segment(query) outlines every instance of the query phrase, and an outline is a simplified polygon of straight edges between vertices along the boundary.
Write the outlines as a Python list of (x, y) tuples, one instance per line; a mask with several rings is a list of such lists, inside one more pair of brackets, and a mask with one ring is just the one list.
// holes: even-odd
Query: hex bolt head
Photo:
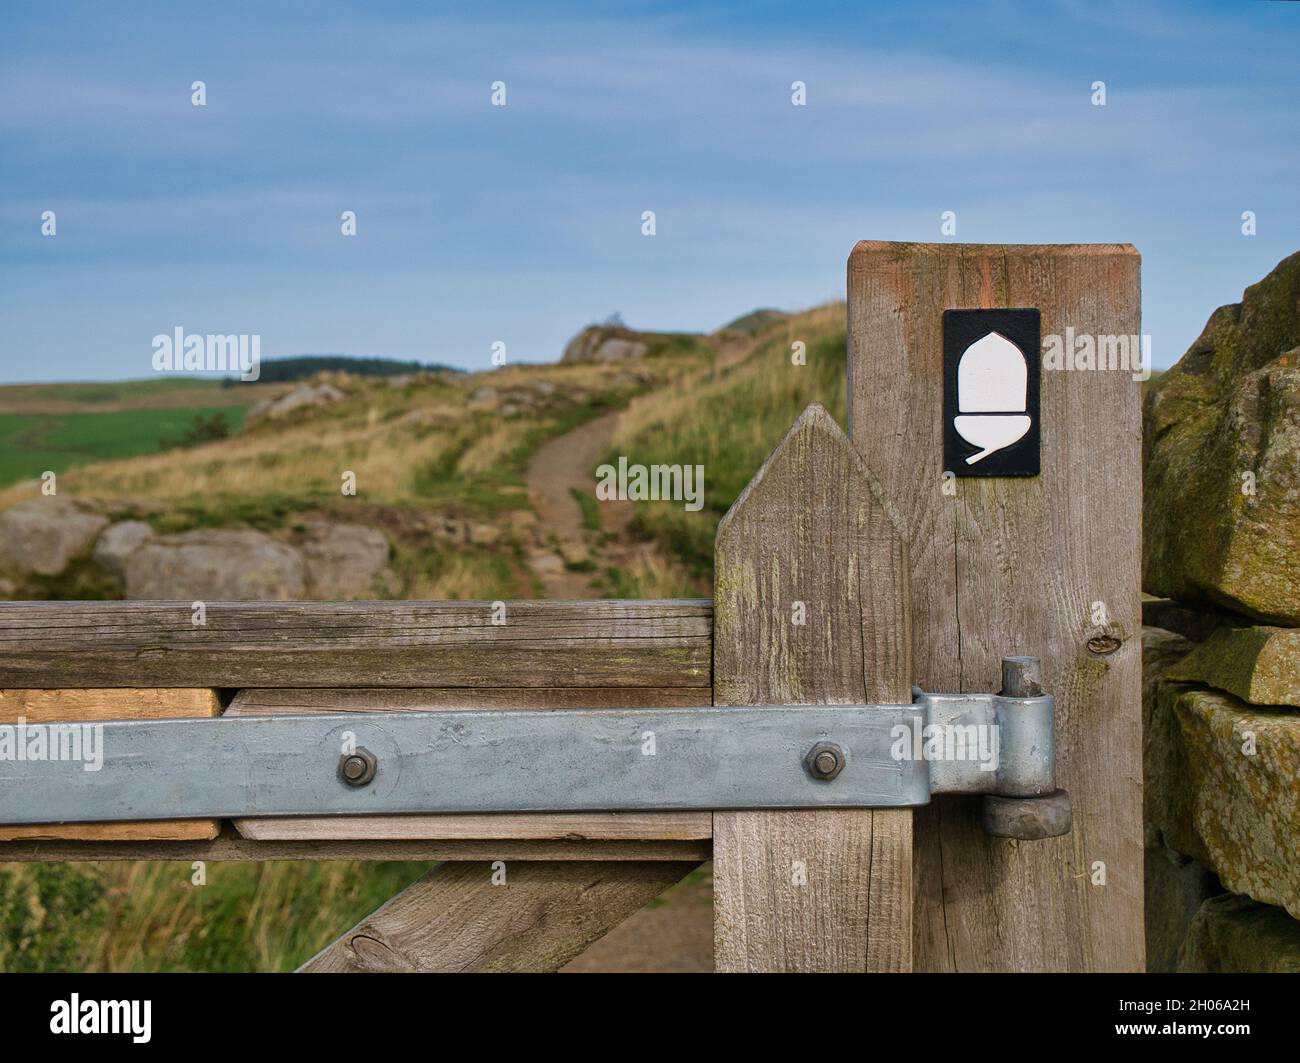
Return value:
[(826, 781), (832, 780), (840, 774), (846, 762), (846, 754), (842, 747), (836, 744), (827, 742), (818, 742), (807, 754), (804, 761), (806, 770), (815, 778)]
[(367, 785), (374, 779), (377, 772), (377, 758), (363, 747), (358, 747), (353, 753), (341, 755), (339, 766), (339, 775), (346, 784), (357, 787)]

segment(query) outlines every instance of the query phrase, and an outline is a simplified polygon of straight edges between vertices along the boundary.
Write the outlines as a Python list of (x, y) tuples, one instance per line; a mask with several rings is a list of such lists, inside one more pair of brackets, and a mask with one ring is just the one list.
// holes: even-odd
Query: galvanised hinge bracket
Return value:
[(1037, 660), (1006, 658), (1003, 694), (920, 694), (908, 705), (716, 707), (538, 711), (474, 710), (134, 720), (0, 726), (0, 824), (36, 824), (189, 818), (416, 813), (634, 811), (896, 807), (925, 805), (935, 793), (985, 794), (985, 827), (999, 836), (1034, 838), (1069, 832), (1069, 803), (1054, 781), (1053, 699), (1037, 687)]

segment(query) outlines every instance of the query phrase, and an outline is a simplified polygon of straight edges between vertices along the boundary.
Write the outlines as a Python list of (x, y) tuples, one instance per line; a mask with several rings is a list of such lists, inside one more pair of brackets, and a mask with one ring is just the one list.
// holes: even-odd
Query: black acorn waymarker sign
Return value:
[(1040, 472), (1040, 315), (1038, 309), (1004, 309), (1000, 310), (948, 310), (944, 312), (944, 464), (956, 477), (1038, 476)]

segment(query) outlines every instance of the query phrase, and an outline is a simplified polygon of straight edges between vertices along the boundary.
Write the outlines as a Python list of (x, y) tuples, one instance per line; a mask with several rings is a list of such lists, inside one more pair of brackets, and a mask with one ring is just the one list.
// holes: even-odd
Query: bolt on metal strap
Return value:
[[(34, 824), (152, 819), (410, 813), (702, 810), (759, 808), (904, 807), (926, 804), (934, 793), (980, 794), (1019, 802), (1045, 800), (1055, 792), (1052, 697), (1005, 680), (1021, 694), (920, 695), (911, 705), (721, 707), (543, 711), (511, 710), (125, 720), (91, 724), (102, 734), (99, 765), (68, 759), (5, 757), (4, 728), (0, 728), (0, 824)], [(59, 725), (25, 725), (26, 732)]]

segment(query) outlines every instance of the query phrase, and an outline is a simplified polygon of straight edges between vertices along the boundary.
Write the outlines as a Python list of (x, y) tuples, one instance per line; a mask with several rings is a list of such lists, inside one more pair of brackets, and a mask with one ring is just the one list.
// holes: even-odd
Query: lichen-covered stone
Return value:
[(1265, 279), (1247, 289), (1241, 303), (1218, 308), (1180, 362), (1162, 377), (1147, 396), (1144, 417), (1144, 590), (1180, 600), (1215, 603), (1267, 622), (1300, 625), (1300, 256), (1299, 252), (1282, 261)]
[(1179, 957), (1177, 968), (1180, 972), (1269, 973), (1300, 973), (1300, 923), (1279, 908), (1254, 902), (1247, 898), (1226, 894), (1206, 900), (1190, 926)]
[(109, 520), (76, 500), (52, 494), (21, 502), (0, 513), (0, 565), (19, 573), (29, 573), (41, 576), (56, 576), (63, 572), (71, 561), (88, 547)]
[(123, 576), (127, 558), (138, 548), (155, 536), (151, 527), (147, 522), (133, 520), (116, 522), (104, 529), (97, 539), (93, 553), (93, 559), (101, 568), (119, 577)]
[(1184, 856), (1207, 862), (1208, 856), (1193, 826), (1192, 797), (1188, 786), (1189, 770), (1175, 708), (1178, 698), (1190, 687), (1165, 680), (1165, 674), (1193, 648), (1193, 643), (1178, 634), (1145, 626), (1142, 631), (1143, 653), (1143, 701), (1144, 821), (1163, 835), (1165, 844)]
[(306, 522), (304, 532), (298, 545), (304, 561), (307, 590), (312, 597), (325, 600), (368, 598), (374, 597), (386, 580), (390, 548), (387, 538), (377, 529), (362, 525), (315, 520)]
[(1255, 705), (1283, 705), (1300, 707), (1300, 629), (1257, 626), (1221, 629), (1175, 664), (1168, 672), (1169, 678), (1202, 683), (1223, 690)]
[(136, 599), (219, 601), (224, 600), (291, 600), (303, 598), (305, 588), (304, 560), (297, 550), (262, 533), (248, 530), (200, 529), (153, 539), (130, 554), (125, 563), (126, 597)]
[(1145, 923), (1147, 968), (1149, 972), (1167, 973), (1177, 970), (1179, 955), (1194, 919), (1207, 899), (1224, 892), (1214, 873), (1196, 861), (1181, 856), (1160, 845), (1147, 848), (1145, 856)]
[(1285, 909), (1300, 919), (1300, 724), (1300, 713), (1269, 711), (1249, 706), (1228, 694), (1193, 689), (1180, 692), (1174, 705), (1189, 773), (1184, 784), (1188, 793), (1192, 824), (1208, 858), (1201, 861), (1214, 869), (1227, 889)]

